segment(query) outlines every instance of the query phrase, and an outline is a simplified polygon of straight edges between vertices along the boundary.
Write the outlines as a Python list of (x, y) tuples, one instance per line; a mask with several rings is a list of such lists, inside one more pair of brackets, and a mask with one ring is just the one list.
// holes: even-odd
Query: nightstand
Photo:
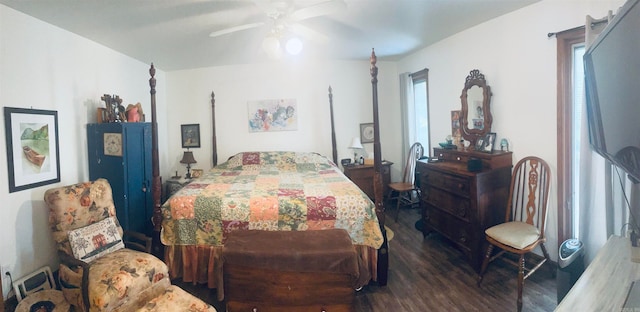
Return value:
[[(374, 169), (374, 165), (366, 165), (352, 164), (343, 167), (344, 174), (351, 180), (364, 192), (373, 200), (374, 198), (374, 188), (373, 183)], [(386, 161), (383, 161), (381, 171), (383, 183), (383, 196), (388, 195), (388, 185), (391, 181), (390, 176), (390, 166), (394, 163)]]
[(187, 179), (181, 176), (179, 177), (175, 177), (175, 176), (165, 182), (164, 185), (163, 202), (170, 198), (170, 197), (193, 180), (194, 179)]

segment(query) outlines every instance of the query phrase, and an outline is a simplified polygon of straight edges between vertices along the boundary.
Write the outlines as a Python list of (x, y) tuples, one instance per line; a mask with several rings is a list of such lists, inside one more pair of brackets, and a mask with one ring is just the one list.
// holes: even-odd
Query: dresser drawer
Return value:
[(472, 236), (472, 232), (471, 225), (468, 223), (455, 218), (451, 218), (447, 213), (439, 210), (438, 209), (427, 204), (427, 211), (425, 214), (425, 222), (428, 227), (432, 228), (446, 237), (464, 249), (467, 254), (471, 250)]
[(467, 155), (463, 155), (445, 152), (440, 151), (436, 154), (437, 158), (445, 161), (449, 161), (466, 163), (470, 157)]
[(423, 191), (423, 199), (425, 203), (438, 208), (451, 214), (459, 218), (464, 221), (469, 222), (472, 215), (470, 206), (470, 202), (468, 198), (458, 196), (448, 192), (432, 187), (426, 187)]
[(422, 175), (424, 183), (441, 189), (445, 191), (453, 193), (467, 198), (469, 197), (470, 187), (471, 182), (466, 178), (452, 175), (436, 171), (431, 170), (426, 172)]

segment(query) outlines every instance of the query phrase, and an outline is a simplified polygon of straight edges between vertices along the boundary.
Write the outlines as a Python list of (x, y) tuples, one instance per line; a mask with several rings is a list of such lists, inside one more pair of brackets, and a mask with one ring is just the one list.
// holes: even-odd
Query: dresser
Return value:
[(130, 123), (110, 123), (88, 124), (87, 130), (89, 177), (92, 181), (102, 177), (108, 180), (112, 188), (117, 217), (123, 229), (147, 234), (151, 233), (152, 226), (151, 221), (153, 206), (151, 187), (152, 174), (151, 161), (151, 123), (132, 122)]
[[(344, 174), (365, 193), (373, 200), (374, 198), (374, 188), (373, 183), (374, 169), (374, 165), (365, 165), (353, 164), (351, 165), (344, 166)], [(390, 168), (393, 162), (383, 161), (381, 171), (383, 183), (383, 194), (385, 197), (388, 193), (388, 185), (391, 181), (390, 176)]]
[[(416, 174), (421, 191), (421, 204), (423, 223), (423, 232), (425, 236), (434, 231), (449, 239), (466, 257), (474, 271), (479, 272), (484, 254), (485, 238), (484, 229), (504, 221), (508, 197), (512, 163), (512, 153), (496, 151), (488, 153), (460, 150), (449, 150), (434, 148), (434, 155), (440, 160), (433, 162), (426, 160), (418, 160), (416, 167)], [(476, 159), (483, 165), (479, 171), (472, 172), (467, 169), (467, 161), (471, 159)]]

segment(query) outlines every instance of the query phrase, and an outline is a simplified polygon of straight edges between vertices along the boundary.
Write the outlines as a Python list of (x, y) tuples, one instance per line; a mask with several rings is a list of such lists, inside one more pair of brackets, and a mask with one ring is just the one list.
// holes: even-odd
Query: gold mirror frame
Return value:
[[(460, 118), (462, 130), (462, 137), (466, 140), (470, 141), (470, 146), (475, 146), (478, 139), (482, 138), (486, 134), (491, 132), (492, 118), (490, 107), (490, 101), (492, 94), (490, 88), (487, 84), (484, 75), (477, 69), (473, 69), (465, 80), (465, 85), (460, 96), (461, 100), (461, 113)], [(481, 107), (483, 110), (476, 113), (470, 113), (468, 100), (477, 101), (482, 100), (481, 106), (473, 103), (474, 107)], [(481, 96), (478, 92), (477, 98), (469, 97), (470, 93), (474, 93), (475, 87), (479, 88), (482, 92)], [(479, 116), (482, 117), (474, 123), (474, 119)]]

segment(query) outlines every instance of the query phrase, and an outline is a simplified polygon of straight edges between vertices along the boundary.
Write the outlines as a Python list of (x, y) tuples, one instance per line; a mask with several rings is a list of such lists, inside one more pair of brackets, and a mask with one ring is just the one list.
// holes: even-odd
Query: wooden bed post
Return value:
[(163, 260), (163, 248), (160, 239), (160, 233), (162, 220), (161, 207), (161, 195), (162, 181), (159, 172), (158, 139), (157, 121), (156, 100), (156, 89), (155, 69), (152, 62), (149, 72), (151, 77), (149, 80), (151, 100), (151, 120), (152, 136), (152, 189), (153, 211), (152, 221), (153, 225), (152, 246), (152, 253), (159, 258)]
[(216, 131), (216, 127), (215, 120), (216, 122), (215, 113), (215, 95), (213, 91), (212, 90), (211, 96), (212, 118), (212, 148), (213, 156), (212, 154), (213, 160), (213, 167), (217, 166), (217, 146)]
[(333, 99), (332, 90), (331, 86), (329, 86), (328, 90), (328, 94), (330, 106), (331, 129), (332, 145), (332, 152), (333, 160), (334, 164), (338, 165), (337, 156), (336, 139), (334, 121)]
[(384, 286), (387, 284), (388, 269), (388, 244), (385, 226), (385, 213), (383, 193), (384, 188), (382, 176), (381, 146), (380, 141), (379, 128), (378, 99), (377, 88), (378, 78), (377, 80), (378, 68), (376, 67), (377, 59), (373, 48), (370, 59), (370, 68), (372, 88), (373, 110), (374, 136), (374, 140), (373, 144), (374, 150), (374, 195), (376, 212), (380, 225), (384, 240), (382, 245), (378, 251), (378, 257), (377, 280), (379, 285)]

